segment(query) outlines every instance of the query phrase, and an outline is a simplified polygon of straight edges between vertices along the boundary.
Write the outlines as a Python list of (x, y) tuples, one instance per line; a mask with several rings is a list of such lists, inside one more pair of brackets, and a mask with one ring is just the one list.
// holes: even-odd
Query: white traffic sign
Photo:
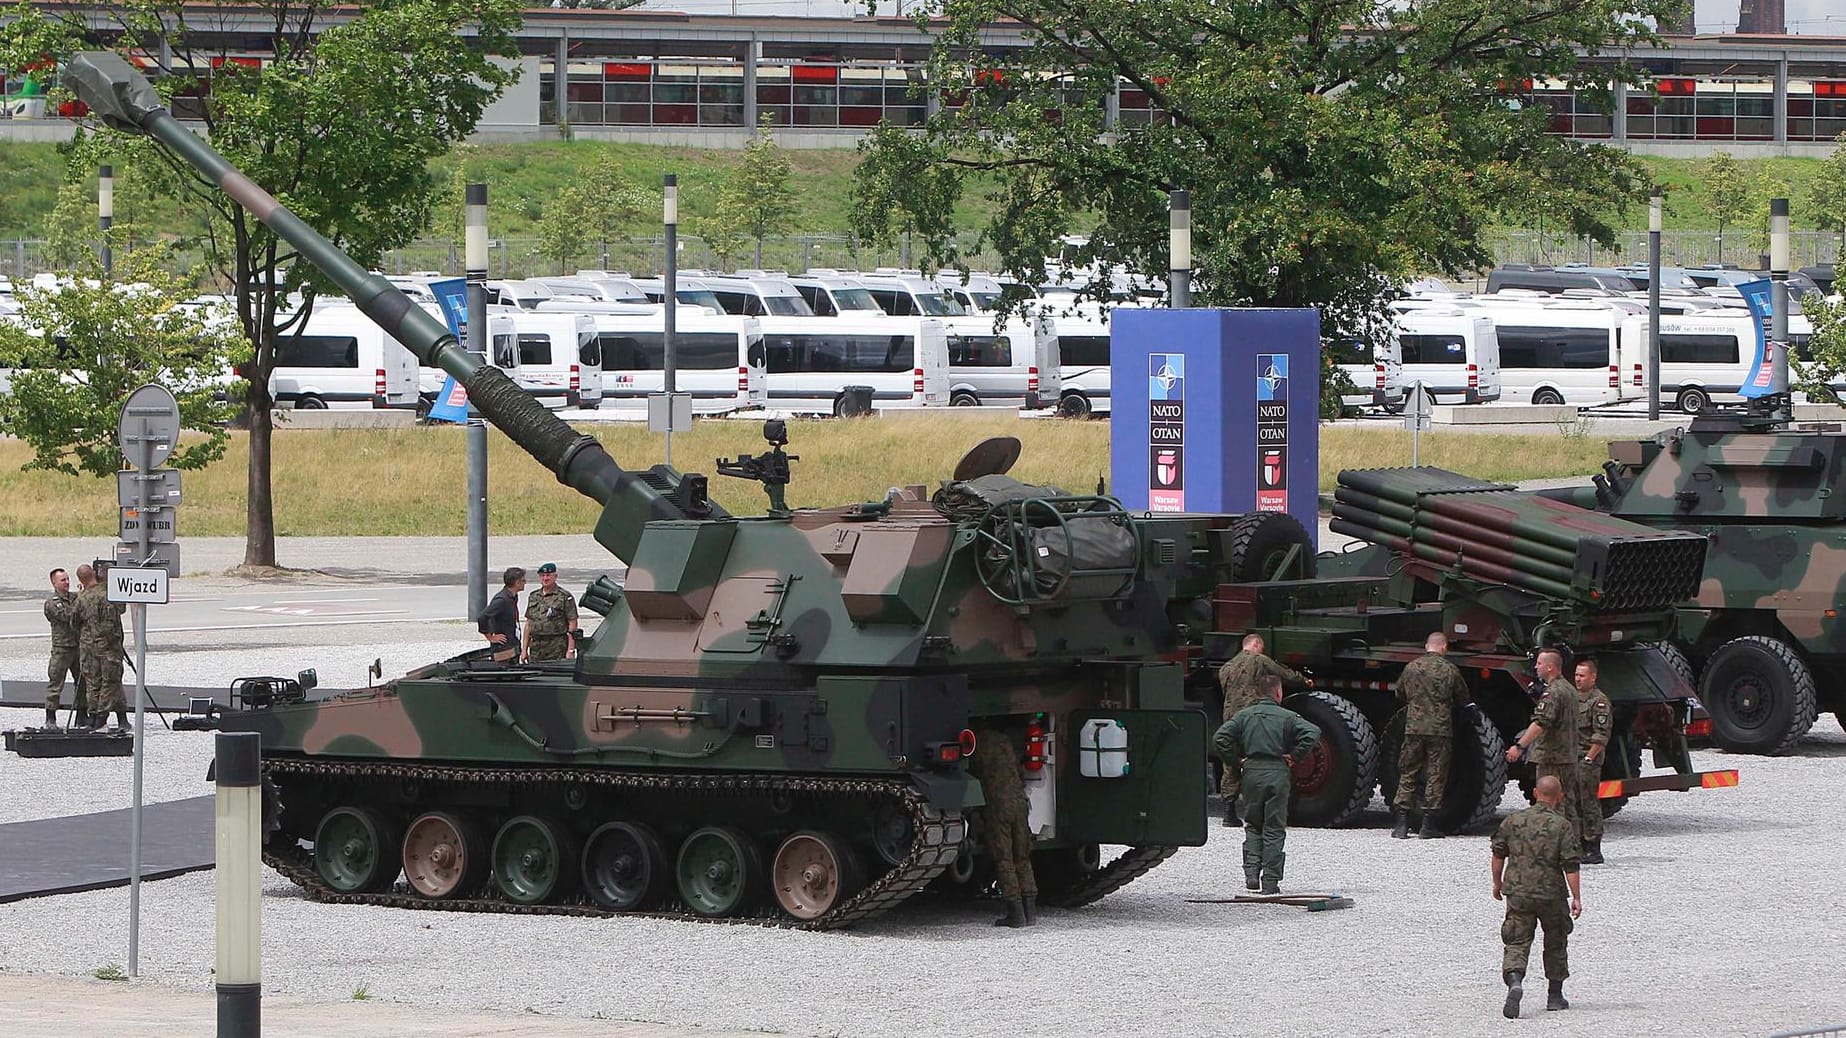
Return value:
[(146, 568), (134, 568), (115, 566), (106, 571), (107, 597), (111, 603), (168, 604), (169, 578), (166, 569)]
[(156, 506), (173, 506), (181, 503), (181, 490), (180, 471), (172, 469), (155, 469), (145, 473), (132, 470), (117, 471), (118, 503), (125, 508), (140, 505), (144, 490), (148, 497), (147, 503)]
[(124, 542), (137, 540), (145, 530), (147, 540), (151, 543), (173, 543), (176, 539), (175, 509), (161, 506), (142, 508), (126, 506), (121, 509), (120, 538)]
[(180, 433), (180, 413), (176, 399), (166, 387), (148, 383), (136, 389), (125, 402), (118, 424), (118, 445), (129, 463), (144, 471), (154, 469), (169, 457)]

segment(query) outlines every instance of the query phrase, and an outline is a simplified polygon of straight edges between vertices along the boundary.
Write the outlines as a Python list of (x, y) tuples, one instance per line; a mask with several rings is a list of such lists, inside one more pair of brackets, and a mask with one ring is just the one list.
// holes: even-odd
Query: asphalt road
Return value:
[[(400, 624), (465, 619), (467, 614), (466, 585), (400, 585), (346, 582), (336, 586), (220, 588), (197, 579), (176, 581), (169, 604), (149, 608), (149, 635), (239, 632), (288, 628)], [(38, 600), (0, 602), (0, 640), (46, 639), (46, 623)]]

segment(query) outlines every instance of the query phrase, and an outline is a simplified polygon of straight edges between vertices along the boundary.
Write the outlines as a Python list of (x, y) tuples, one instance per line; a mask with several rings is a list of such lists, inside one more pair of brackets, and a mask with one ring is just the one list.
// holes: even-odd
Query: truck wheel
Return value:
[[(1284, 512), (1256, 512), (1243, 515), (1234, 520), (1230, 529), (1231, 554), (1230, 563), (1231, 580), (1238, 582), (1253, 582), (1283, 579), (1309, 579), (1315, 575), (1315, 554), (1311, 539), (1298, 521)], [(1284, 571), (1283, 564), (1291, 548), (1298, 548), (1294, 562)]]
[(958, 391), (951, 394), (950, 405), (960, 407), (970, 407), (980, 405), (980, 400), (975, 393), (968, 391)]
[(1698, 681), (1696, 672), (1686, 655), (1675, 645), (1670, 642), (1648, 643), (1646, 647), (1650, 648), (1661, 655), (1678, 675), (1683, 678), (1688, 687), (1696, 692), (1698, 688)]
[(1566, 402), (1563, 397), (1557, 390), (1549, 388), (1542, 388), (1533, 393), (1532, 404), (1538, 406), (1552, 406), (1561, 405)]
[(1286, 697), (1282, 704), (1320, 728), (1323, 736), (1306, 757), (1293, 764), (1293, 793), (1290, 806), (1290, 822), (1309, 827), (1332, 827), (1351, 823), (1370, 803), (1377, 778), (1379, 748), (1375, 730), (1355, 705), (1326, 692), (1313, 689)]
[(1058, 415), (1069, 418), (1085, 418), (1091, 415), (1092, 408), (1089, 399), (1082, 394), (1073, 392), (1065, 394), (1061, 397), (1058, 406)]
[(311, 395), (305, 395), (297, 399), (295, 403), (295, 409), (306, 410), (327, 410), (327, 403), (319, 397)]
[(1790, 754), (1818, 717), (1817, 694), (1810, 670), (1791, 647), (1773, 638), (1753, 635), (1735, 638), (1719, 647), (1708, 659), (1699, 688), (1699, 699), (1711, 717), (1713, 741), (1726, 751), (1774, 756)]
[(1678, 398), (1678, 406), (1681, 411), (1689, 415), (1698, 415), (1707, 409), (1710, 404), (1710, 398), (1706, 391), (1697, 387), (1686, 387), (1681, 392)]
[[(1494, 818), (1502, 798), (1507, 778), (1505, 746), (1496, 728), (1482, 715), (1461, 715), (1455, 720), (1446, 790), (1434, 821), (1443, 832), (1451, 833), (1487, 824)], [(1395, 796), (1399, 777), (1398, 761), (1403, 742), (1406, 713), (1400, 708), (1386, 727), (1378, 768), (1380, 790), (1388, 806)]]

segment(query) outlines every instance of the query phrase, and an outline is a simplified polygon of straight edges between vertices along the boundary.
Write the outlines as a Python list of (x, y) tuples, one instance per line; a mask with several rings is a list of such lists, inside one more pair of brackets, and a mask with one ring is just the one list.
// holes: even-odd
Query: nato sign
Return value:
[(1112, 424), (1112, 493), (1131, 509), (1161, 512), (1289, 512), (1314, 536), (1318, 526), (1319, 317), (1312, 309), (1181, 310), (1119, 308), (1111, 318)]

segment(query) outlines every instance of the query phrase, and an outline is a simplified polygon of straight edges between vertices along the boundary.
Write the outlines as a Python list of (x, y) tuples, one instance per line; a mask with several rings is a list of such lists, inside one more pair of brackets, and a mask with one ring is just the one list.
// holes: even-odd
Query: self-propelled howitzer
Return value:
[[(1132, 518), (1113, 500), (1015, 484), (1002, 475), (1018, 448), (976, 452), (941, 495), (910, 487), (883, 502), (738, 519), (707, 501), (703, 477), (662, 467), (631, 473), (459, 346), (439, 323), (354, 263), (171, 118), (142, 77), (113, 55), (81, 55), (70, 71), (79, 93), (110, 126), (149, 134), (205, 174), (296, 249), (423, 362), (455, 375), (485, 417), (572, 487), (604, 505), (595, 537), (628, 566), (623, 582), (599, 577), (582, 602), (605, 618), (572, 659), (519, 666), (470, 655), (427, 666), (375, 688), (312, 694), (309, 680), (244, 679), (212, 725), (261, 733), (268, 795), (266, 860), (320, 899), (409, 907), (587, 913), (653, 912), (841, 927), (881, 913), (934, 883), (962, 894), (981, 891), (989, 877), (969, 835), (984, 794), (965, 766), (978, 738), (1005, 739), (1023, 760), (1041, 901), (1066, 905), (1095, 900), (1204, 836), (1204, 718), (1185, 704), (1184, 622), (1237, 562), (1239, 516)], [(731, 466), (779, 490), (787, 465), (778, 458)], [(1108, 864), (1098, 860), (1102, 843), (1130, 848)]]

